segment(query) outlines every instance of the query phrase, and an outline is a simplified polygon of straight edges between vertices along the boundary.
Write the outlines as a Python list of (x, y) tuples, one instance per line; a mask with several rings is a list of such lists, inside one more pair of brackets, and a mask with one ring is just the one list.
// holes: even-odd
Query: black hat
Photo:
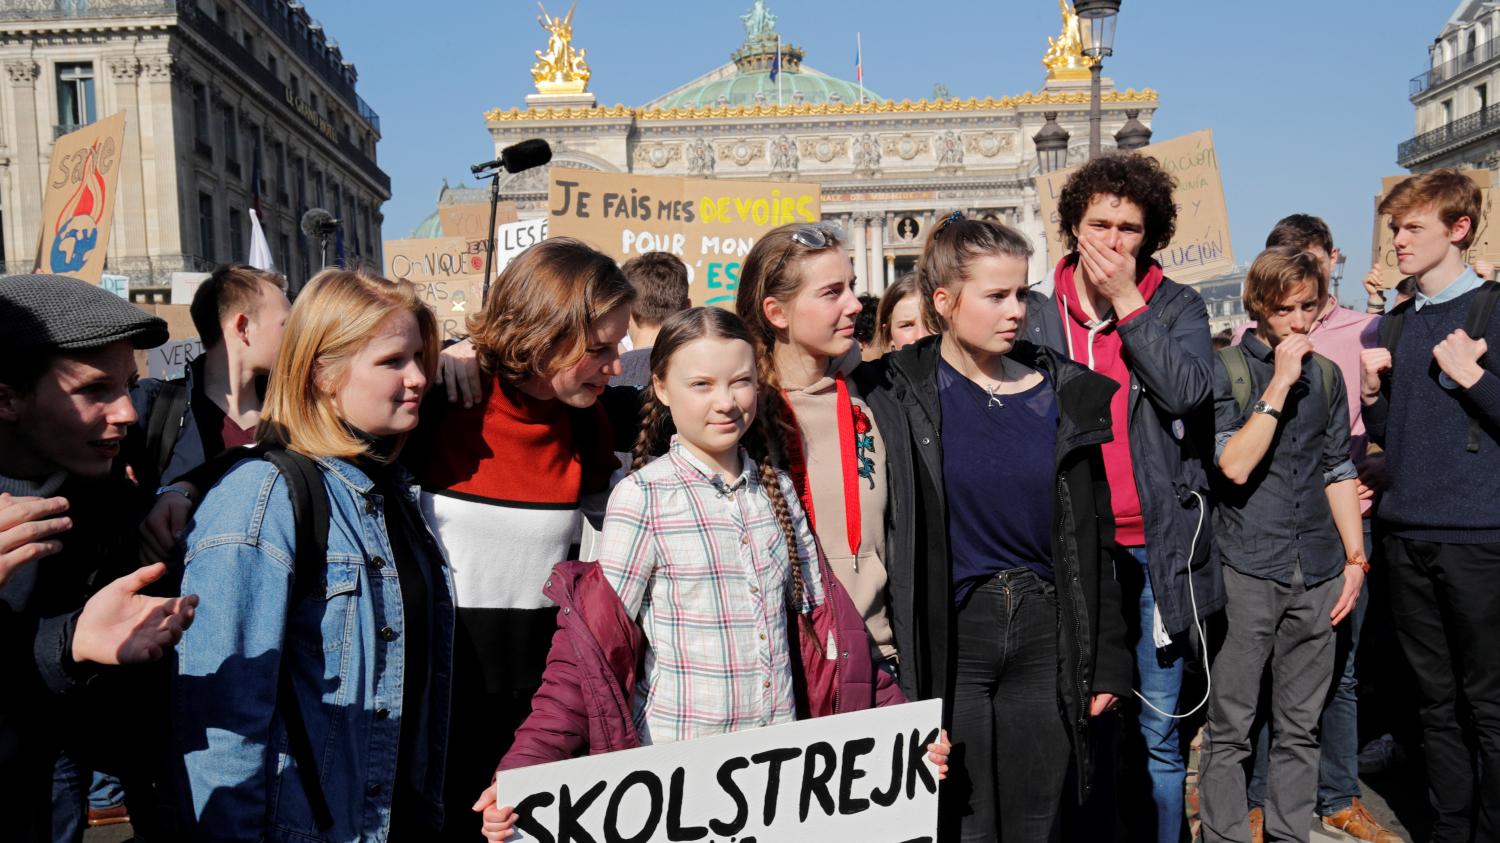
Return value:
[(118, 296), (98, 286), (66, 276), (46, 274), (29, 274), (0, 278), (0, 353), (20, 356), (93, 349), (119, 341), (130, 341), (137, 350), (153, 348), (168, 342), (169, 332), (165, 321), (150, 315)]

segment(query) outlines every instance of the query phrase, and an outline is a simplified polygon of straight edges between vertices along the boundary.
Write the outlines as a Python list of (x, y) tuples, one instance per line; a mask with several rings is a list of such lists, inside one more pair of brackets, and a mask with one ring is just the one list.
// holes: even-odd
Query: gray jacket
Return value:
[[(1195, 597), (1200, 619), (1220, 610), (1225, 601), (1221, 571), (1212, 550), (1212, 519), (1206, 505), (1211, 499), (1204, 463), (1214, 455), (1213, 354), (1204, 301), (1194, 289), (1165, 278), (1148, 303), (1148, 312), (1118, 327), (1129, 372), (1128, 431), (1136, 484), (1142, 507), (1152, 588), (1164, 626), (1174, 636), (1193, 624), (1191, 597)], [(1034, 294), (1028, 297), (1026, 334), (1030, 341), (1067, 355), (1067, 344), (1059, 308), (1053, 297)], [(1190, 547), (1193, 594), (1189, 594), (1189, 555)]]

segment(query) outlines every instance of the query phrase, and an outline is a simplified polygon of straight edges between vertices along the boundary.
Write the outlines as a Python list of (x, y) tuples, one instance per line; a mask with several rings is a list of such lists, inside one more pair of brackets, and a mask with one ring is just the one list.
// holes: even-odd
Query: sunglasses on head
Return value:
[[(835, 243), (843, 242), (845, 238), (843, 231), (831, 222), (820, 222), (800, 225), (792, 231), (791, 237), (794, 243), (813, 250), (821, 250)], [(777, 278), (793, 250), (793, 246), (788, 246), (768, 278)]]

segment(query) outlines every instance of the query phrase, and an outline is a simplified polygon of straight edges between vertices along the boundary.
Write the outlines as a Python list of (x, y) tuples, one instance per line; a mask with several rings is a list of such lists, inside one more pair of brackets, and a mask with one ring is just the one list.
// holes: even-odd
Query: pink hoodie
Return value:
[(1126, 315), (1111, 314), (1097, 321), (1089, 321), (1080, 303), (1074, 277), (1078, 257), (1076, 252), (1060, 261), (1055, 271), (1054, 288), (1066, 338), (1069, 357), (1095, 371), (1110, 377), (1122, 387), (1113, 394), (1110, 407), (1113, 439), (1101, 447), (1115, 520), (1116, 542), (1125, 547), (1139, 547), (1145, 544), (1143, 513), (1134, 475), (1129, 440), (1128, 400), (1130, 395), (1130, 372), (1123, 354), (1123, 344), (1116, 330), (1118, 326), (1145, 313), (1151, 299), (1164, 278), (1160, 265), (1152, 260), (1144, 277), (1136, 283), (1147, 304)]

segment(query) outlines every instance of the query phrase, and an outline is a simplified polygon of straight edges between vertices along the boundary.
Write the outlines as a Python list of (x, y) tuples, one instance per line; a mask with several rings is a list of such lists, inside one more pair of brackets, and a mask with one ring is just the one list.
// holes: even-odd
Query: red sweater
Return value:
[[(1116, 327), (1146, 313), (1146, 305), (1126, 315), (1112, 314), (1092, 323), (1084, 312), (1079, 299), (1074, 274), (1078, 258), (1076, 253), (1059, 261), (1054, 278), (1055, 298), (1061, 314), (1069, 357), (1116, 381), (1121, 386), (1113, 395), (1110, 406), (1113, 440), (1101, 446), (1107, 480), (1110, 488), (1117, 544), (1128, 547), (1145, 546), (1144, 524), (1139, 492), (1136, 486), (1129, 440), (1130, 371)], [(1163, 280), (1162, 268), (1153, 260), (1144, 277), (1137, 281), (1142, 298), (1148, 302)]]

